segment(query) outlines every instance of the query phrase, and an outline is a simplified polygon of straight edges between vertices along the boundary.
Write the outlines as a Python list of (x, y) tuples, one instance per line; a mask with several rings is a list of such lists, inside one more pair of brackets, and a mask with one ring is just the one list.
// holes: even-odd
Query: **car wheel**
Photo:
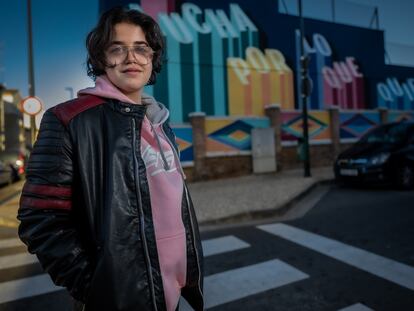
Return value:
[(397, 181), (399, 188), (400, 188), (404, 190), (409, 190), (414, 188), (414, 169), (413, 167), (406, 164), (399, 168), (398, 167), (397, 176)]
[(11, 167), (11, 175), (12, 183), (20, 180), (20, 177), (17, 170), (12, 166)]

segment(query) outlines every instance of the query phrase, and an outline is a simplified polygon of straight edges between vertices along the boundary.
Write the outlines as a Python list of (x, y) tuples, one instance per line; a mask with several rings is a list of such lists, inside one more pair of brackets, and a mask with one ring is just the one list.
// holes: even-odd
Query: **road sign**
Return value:
[(32, 116), (34, 116), (40, 113), (42, 109), (43, 105), (41, 101), (38, 97), (33, 96), (29, 96), (22, 100), (21, 105), (22, 111)]

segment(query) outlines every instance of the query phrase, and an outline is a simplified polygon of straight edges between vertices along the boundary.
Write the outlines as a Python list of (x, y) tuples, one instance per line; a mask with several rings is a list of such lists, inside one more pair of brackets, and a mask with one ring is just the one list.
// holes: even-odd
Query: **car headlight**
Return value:
[(370, 163), (372, 165), (380, 165), (386, 162), (388, 159), (390, 155), (390, 153), (381, 153), (379, 154), (374, 156), (370, 158), (369, 164)]

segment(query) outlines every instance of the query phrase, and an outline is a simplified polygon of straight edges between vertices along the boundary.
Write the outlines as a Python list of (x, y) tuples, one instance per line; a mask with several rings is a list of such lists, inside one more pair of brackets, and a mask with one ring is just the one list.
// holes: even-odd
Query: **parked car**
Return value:
[(357, 182), (367, 184), (382, 182), (393, 183), (403, 189), (414, 189), (414, 122), (400, 122), (398, 123), (390, 123), (379, 126), (370, 131), (361, 138), (353, 145), (338, 156), (334, 164), (334, 169), (336, 180), (345, 183)]
[(14, 151), (4, 151), (0, 152), (0, 162), (2, 166), (2, 170), (4, 175), (8, 173), (10, 177), (11, 182), (14, 182), (18, 180), (24, 175), (25, 171), (25, 154), (19, 150)]
[(7, 185), (12, 183), (13, 181), (13, 175), (12, 168), (9, 166), (11, 165), (6, 164), (2, 161), (0, 159), (0, 185)]

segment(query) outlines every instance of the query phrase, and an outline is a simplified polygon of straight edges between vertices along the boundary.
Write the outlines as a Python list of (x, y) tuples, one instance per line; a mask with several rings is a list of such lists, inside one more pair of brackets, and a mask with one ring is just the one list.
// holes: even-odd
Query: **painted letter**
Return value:
[(380, 96), (381, 96), (384, 101), (388, 102), (392, 102), (393, 100), (393, 98), (389, 89), (384, 83), (378, 83), (377, 86), (377, 90)]
[(198, 15), (202, 14), (202, 12), (200, 8), (194, 4), (190, 3), (185, 3), (183, 4), (182, 5), (182, 14), (183, 16), (187, 21), (197, 32), (201, 33), (206, 34), (211, 32), (211, 27), (206, 22), (201, 25), (198, 23), (197, 18)]
[(248, 30), (255, 31), (259, 30), (256, 27), (248, 17), (243, 11), (238, 4), (230, 4), (230, 11), (231, 21), (232, 21), (234, 25), (236, 25), (239, 31), (243, 31)]
[(283, 55), (279, 50), (275, 49), (265, 49), (265, 55), (272, 65), (277, 71), (281, 71), (290, 72), (291, 70), (287, 65), (285, 59)]
[(412, 94), (414, 94), (414, 78), (410, 78), (406, 80), (406, 82), (408, 86), (411, 91)]
[(247, 77), (250, 73), (250, 71), (248, 67), (248, 64), (243, 59), (239, 58), (229, 58), (227, 59), (228, 63), (233, 70), (237, 76), (240, 82), (245, 85), (249, 84)]
[(344, 62), (335, 62), (334, 61), (333, 66), (337, 74), (341, 80), (345, 83), (350, 83), (354, 80), (353, 79), (350, 72), (348, 68)]
[(221, 38), (226, 38), (230, 37), (233, 38), (238, 37), (238, 35), (230, 21), (226, 15), (223, 10), (217, 10), (215, 15), (213, 10), (209, 9), (205, 9), (205, 17), (207, 22), (214, 27)]
[(325, 37), (318, 33), (315, 33), (313, 36), (313, 40), (314, 46), (319, 53), (324, 56), (328, 57), (332, 55), (332, 51), (330, 46)]
[(326, 66), (322, 68), (322, 72), (325, 80), (331, 88), (341, 88), (341, 84), (335, 72), (332, 68)]
[(251, 64), (253, 68), (259, 72), (263, 73), (267, 73), (270, 71), (270, 67), (266, 59), (263, 54), (258, 48), (254, 47), (248, 47), (246, 50), (246, 58), (249, 64)]
[(193, 38), (191, 33), (181, 18), (179, 14), (173, 13), (169, 16), (163, 13), (159, 13), (159, 24), (163, 31), (167, 36), (171, 35), (175, 40), (181, 43), (193, 43)]
[(359, 68), (358, 65), (355, 64), (355, 58), (353, 57), (346, 57), (346, 61), (350, 70), (351, 70), (351, 74), (355, 77), (363, 77), (363, 74), (359, 72), (358, 71)]
[(387, 83), (390, 89), (394, 94), (396, 96), (400, 97), (404, 96), (404, 94), (400, 84), (396, 78), (395, 77), (393, 78), (388, 78), (386, 79), (386, 83)]

